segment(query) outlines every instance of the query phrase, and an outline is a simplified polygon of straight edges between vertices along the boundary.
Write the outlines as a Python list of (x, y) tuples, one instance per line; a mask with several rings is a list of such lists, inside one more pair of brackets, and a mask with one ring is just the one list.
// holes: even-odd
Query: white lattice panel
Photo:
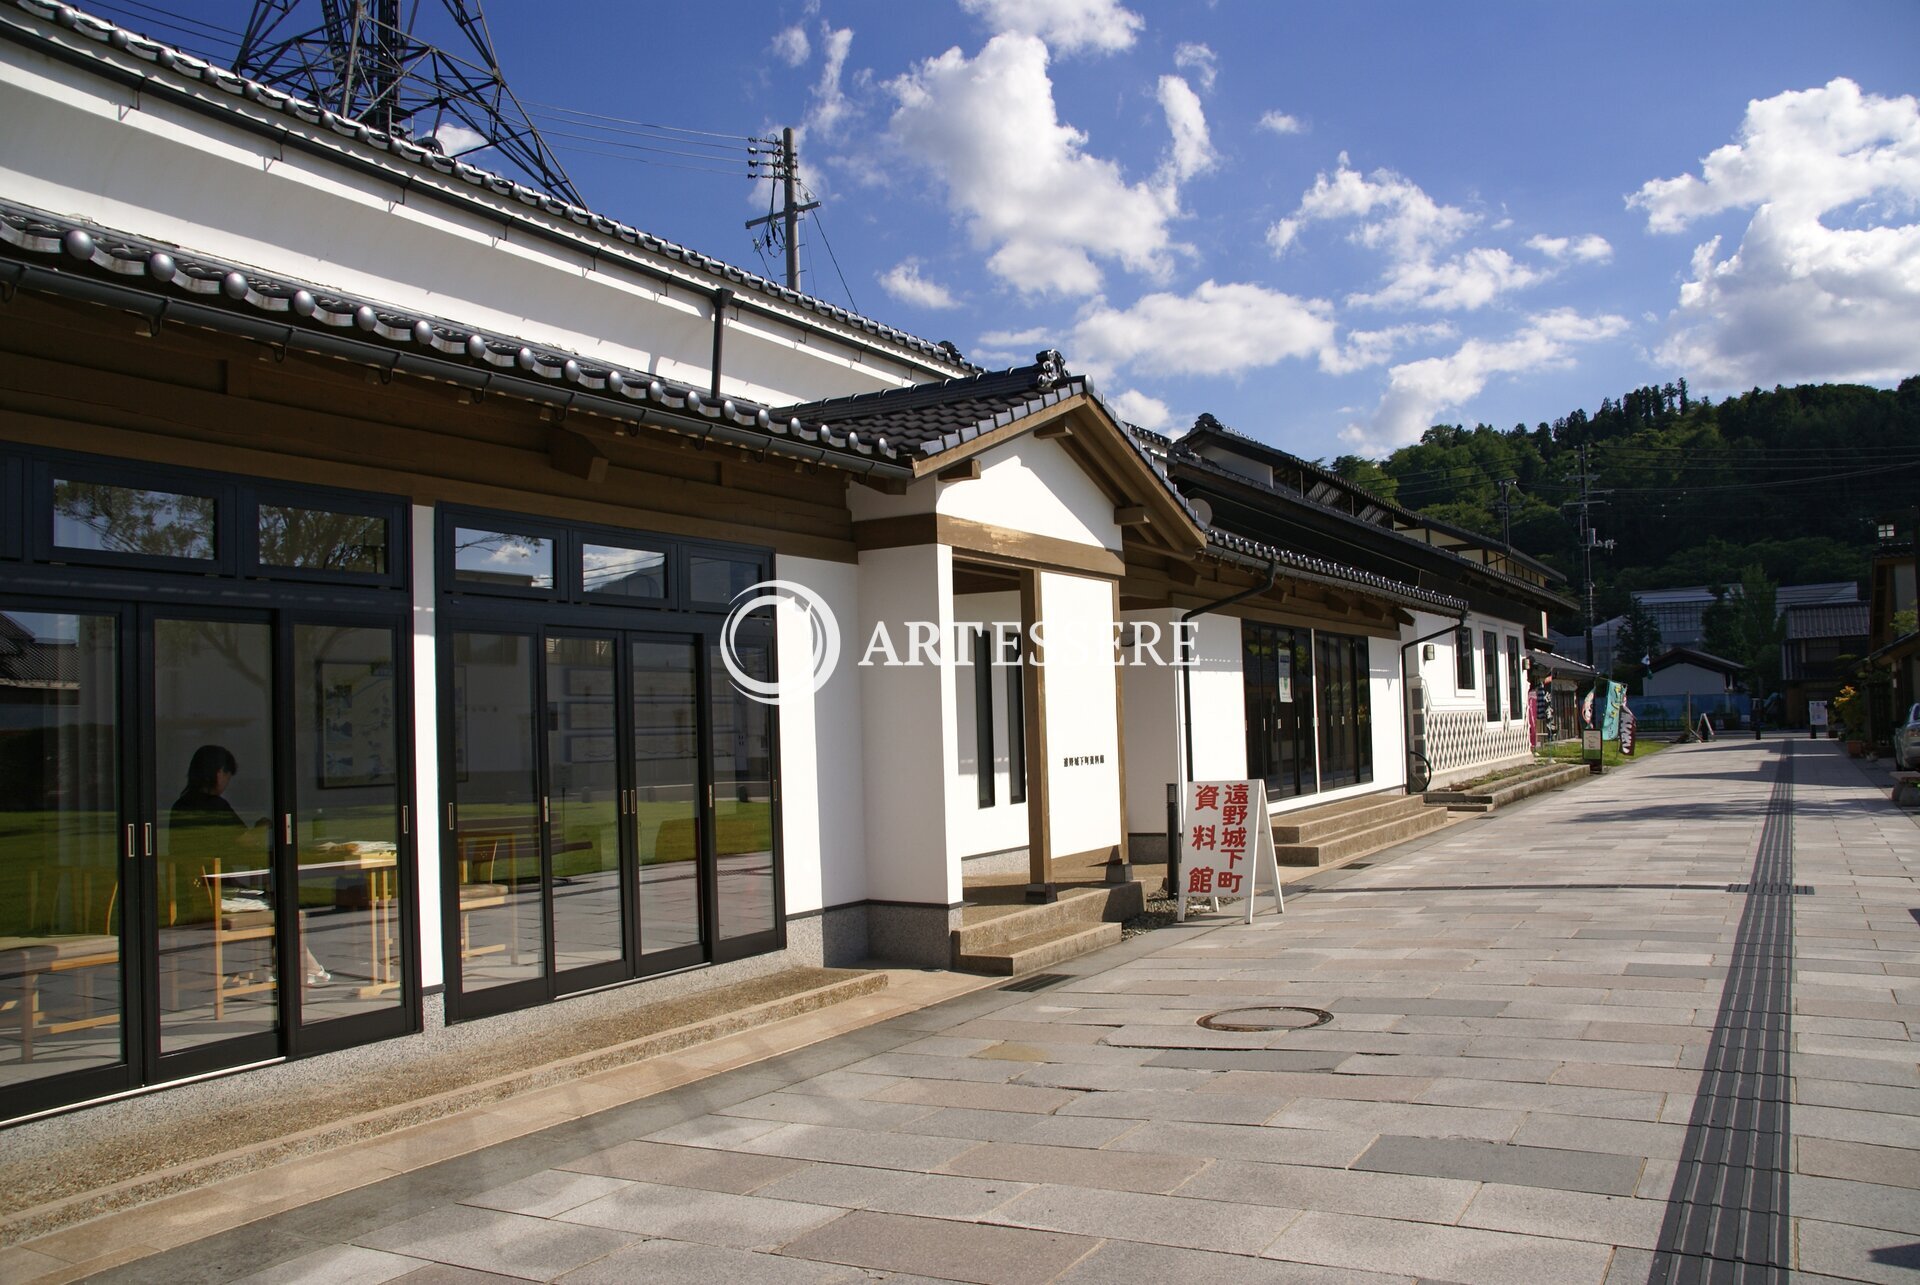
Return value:
[(1527, 752), (1529, 745), (1525, 723), (1506, 724), (1486, 722), (1483, 711), (1477, 710), (1428, 710), (1426, 722), (1426, 754), (1435, 776), (1486, 763), (1491, 764)]

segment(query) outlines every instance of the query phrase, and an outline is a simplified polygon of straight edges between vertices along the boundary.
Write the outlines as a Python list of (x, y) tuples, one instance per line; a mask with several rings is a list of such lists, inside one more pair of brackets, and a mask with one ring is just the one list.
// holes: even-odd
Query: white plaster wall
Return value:
[[(1042, 619), (1044, 623), (1050, 842), (1054, 856), (1108, 849), (1120, 841), (1121, 808), (1113, 653), (1113, 589), (1111, 581), (1044, 571), (1040, 577)], [(1098, 756), (1103, 762), (1066, 766), (1065, 759)]]
[(980, 454), (981, 476), (974, 480), (940, 485), (935, 501), (937, 511), (943, 515), (1114, 550), (1121, 548), (1120, 530), (1113, 520), (1114, 504), (1055, 440), (1040, 440), (1028, 434)]
[(1247, 772), (1245, 695), (1241, 627), (1238, 618), (1210, 614), (1197, 617), (1196, 659), (1191, 676), (1193, 743), (1193, 780), (1244, 779)]
[[(1181, 780), (1181, 725), (1179, 715), (1179, 670), (1170, 664), (1158, 664), (1142, 651), (1138, 657), (1143, 663), (1133, 665), (1134, 653), (1127, 652), (1122, 670), (1123, 729), (1125, 741), (1127, 828), (1130, 833), (1161, 833), (1165, 828), (1165, 787)], [(1171, 661), (1173, 630), (1180, 613), (1172, 608), (1124, 612), (1121, 619), (1137, 626), (1159, 624), (1162, 634), (1159, 654)]]
[[(799, 694), (784, 697), (778, 712), (780, 746), (782, 849), (787, 914), (791, 915), (863, 899), (866, 885), (864, 815), (865, 791), (857, 652), (848, 653), (859, 618), (859, 571), (852, 565), (782, 555), (776, 558), (775, 576), (806, 586), (824, 601), (842, 635), (840, 657), (820, 691), (811, 693), (804, 684), (788, 682), (787, 689), (799, 688)], [(813, 671), (811, 631), (802, 611), (783, 603), (778, 619), (778, 669), (784, 681)]]
[(442, 933), (440, 839), (442, 814), (439, 792), (439, 720), (434, 537), (434, 509), (428, 505), (412, 505), (411, 510), (412, 540), (411, 596), (412, 629), (414, 768), (414, 838), (416, 861), (412, 874), (418, 910), (418, 938), (421, 981), (424, 988), (444, 985), (445, 957)]
[(889, 494), (849, 479), (846, 489), (847, 505), (853, 521), (860, 521), (933, 513), (936, 492), (941, 486), (951, 485), (927, 478), (914, 483), (902, 494)]
[[(720, 283), (627, 244), (396, 160), (328, 133), (327, 145), (387, 167), (394, 179), (359, 174), (218, 119), (119, 86), (9, 43), (0, 45), (0, 120), (6, 120), (6, 147), (0, 151), (0, 187), (9, 199), (374, 301), (704, 386), (710, 380), (711, 326), (708, 301), (682, 288), (670, 289), (624, 265), (643, 261), (706, 291)], [(774, 404), (901, 386), (929, 376), (923, 365), (889, 355), (876, 341), (837, 336), (823, 318), (817, 330), (762, 317), (740, 317), (728, 326), (725, 392)], [(187, 91), (295, 133), (293, 120), (179, 79)], [(423, 195), (436, 185), (493, 206), (501, 213), (470, 213)], [(529, 233), (529, 220), (562, 231), (578, 248), (552, 244)], [(131, 56), (107, 54), (148, 77), (173, 77)]]
[(1022, 617), (1018, 592), (958, 595), (953, 608), (959, 645), (948, 673), (955, 715), (955, 779), (949, 784), (953, 830), (961, 857), (1027, 847), (1029, 840), (1027, 803), (1011, 803), (1010, 745), (1022, 730), (1009, 725), (1007, 691), (1009, 676), (1019, 682), (1018, 667), (993, 667), (988, 672), (993, 705), (993, 757), (983, 768), (994, 777), (994, 802), (992, 807), (979, 807), (976, 690), (979, 673), (971, 664), (971, 629), (1004, 625), (1017, 632)]
[[(940, 668), (928, 665), (888, 667), (878, 657), (858, 671), (865, 805), (866, 897), (882, 900), (947, 905), (960, 901), (960, 864), (949, 828), (949, 784), (957, 774), (953, 763), (955, 715), (952, 684)], [(879, 623), (886, 622), (902, 662), (907, 661), (907, 622), (925, 620), (950, 636), (952, 627), (952, 555), (944, 545), (863, 551), (859, 558), (859, 630), (845, 643), (848, 660), (858, 666)]]
[(1269, 466), (1248, 458), (1233, 450), (1217, 446), (1204, 448), (1200, 451), (1201, 457), (1212, 463), (1264, 485), (1271, 486), (1273, 482), (1273, 469)]

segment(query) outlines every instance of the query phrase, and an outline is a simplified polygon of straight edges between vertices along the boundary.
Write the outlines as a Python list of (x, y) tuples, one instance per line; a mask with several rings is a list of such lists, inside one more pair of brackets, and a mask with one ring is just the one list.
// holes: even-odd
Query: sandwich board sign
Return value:
[(1224, 895), (1244, 897), (1245, 922), (1252, 923), (1257, 885), (1264, 874), (1273, 894), (1276, 913), (1285, 913), (1263, 780), (1191, 781), (1184, 788), (1181, 811), (1182, 854), (1176, 913), (1177, 921), (1184, 922), (1189, 900), (1207, 900), (1211, 905)]

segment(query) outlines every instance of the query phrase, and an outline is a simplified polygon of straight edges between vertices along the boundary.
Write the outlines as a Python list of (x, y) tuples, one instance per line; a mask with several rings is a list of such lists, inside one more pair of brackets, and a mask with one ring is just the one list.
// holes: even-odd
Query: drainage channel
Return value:
[(1793, 884), (1793, 743), (1786, 741), (1776, 771), (1714, 1030), (1650, 1273), (1648, 1285), (1682, 1285), (1698, 1281), (1786, 1282), (1789, 1271), (1790, 1025), (1794, 898), (1805, 887)]

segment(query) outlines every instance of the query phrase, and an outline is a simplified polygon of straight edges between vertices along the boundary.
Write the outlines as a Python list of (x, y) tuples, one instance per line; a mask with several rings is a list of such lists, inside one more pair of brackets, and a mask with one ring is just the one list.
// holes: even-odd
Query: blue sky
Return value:
[[(799, 127), (804, 179), (825, 208), (802, 236), (806, 289), (1000, 367), (1056, 346), (1135, 422), (1177, 433), (1201, 412), (1308, 457), (1384, 452), (1436, 422), (1536, 423), (1637, 386), (1685, 377), (1696, 394), (1827, 379), (1889, 384), (1920, 369), (1920, 3), (1460, 4), (980, 0), (713, 2), (694, 8), (495, 0), (487, 13), (508, 79), (550, 130), (574, 133), (553, 107), (714, 133), (712, 161), (662, 155), (656, 134), (551, 139), (592, 207), (749, 268), (762, 267), (742, 222), (767, 209), (727, 140)], [(211, 0), (188, 11), (238, 27), (245, 3)]]

